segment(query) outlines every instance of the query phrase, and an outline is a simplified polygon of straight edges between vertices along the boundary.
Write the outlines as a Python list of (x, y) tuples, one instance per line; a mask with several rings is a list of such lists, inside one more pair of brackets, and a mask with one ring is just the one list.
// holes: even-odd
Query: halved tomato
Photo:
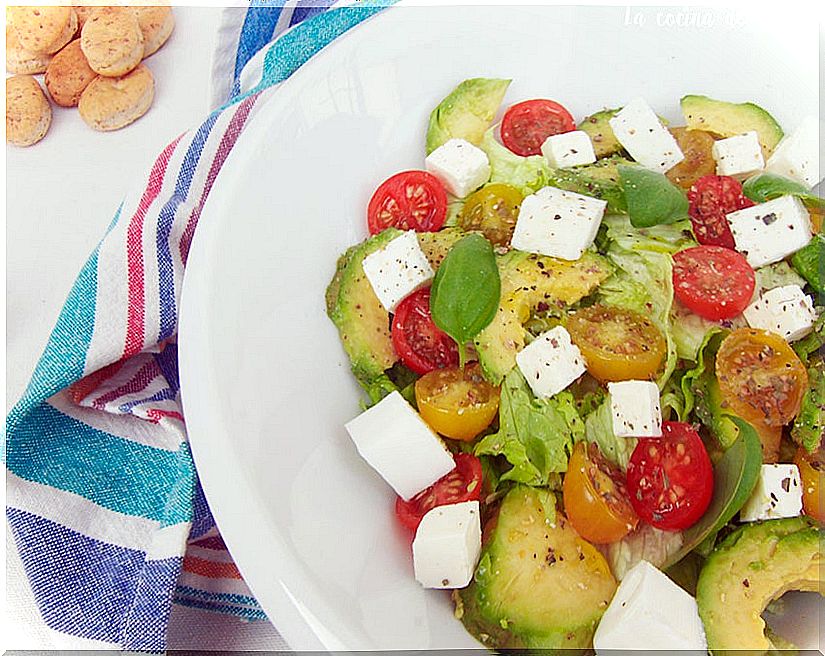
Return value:
[(430, 310), (430, 288), (426, 287), (414, 292), (402, 300), (397, 307), (391, 324), (391, 337), (394, 349), (406, 366), (418, 374), (425, 374), (436, 369), (457, 365), (459, 361), (458, 351), (455, 341), (437, 327), (433, 321)]
[(635, 312), (610, 306), (594, 305), (578, 311), (570, 317), (566, 325), (572, 341), (580, 350), (585, 359), (588, 372), (600, 382), (651, 379), (659, 368), (665, 356), (666, 342), (661, 332), (650, 320)]
[(447, 195), (444, 186), (438, 178), (428, 172), (419, 170), (410, 170), (393, 175), (379, 186), (374, 193), (367, 208), (368, 226), (371, 234), (376, 234), (390, 227), (421, 232), (438, 231), (443, 225), (446, 218), (447, 206)]
[(825, 523), (825, 500), (823, 496), (825, 492), (825, 453), (820, 446), (814, 453), (809, 453), (801, 446), (795, 455), (794, 462), (799, 468), (802, 486), (803, 498), (803, 507), (804, 513), (821, 523)]
[(688, 189), (703, 176), (715, 174), (716, 163), (712, 155), (712, 148), (715, 140), (710, 133), (700, 130), (690, 130), (685, 127), (669, 128), (684, 155), (684, 159), (665, 174), (671, 182), (684, 189)]
[(481, 231), (488, 240), (495, 246), (505, 246), (509, 245), (515, 226), (523, 194), (516, 188), (510, 185), (498, 183), (486, 185), (466, 198), (458, 219), (458, 225), (468, 231)]
[(515, 104), (508, 109), (502, 119), (500, 131), (502, 141), (506, 147), (516, 154), (523, 156), (537, 155), (541, 153), (541, 147), (548, 136), (575, 130), (575, 122), (568, 110), (558, 103), (552, 100), (542, 99), (534, 99)]

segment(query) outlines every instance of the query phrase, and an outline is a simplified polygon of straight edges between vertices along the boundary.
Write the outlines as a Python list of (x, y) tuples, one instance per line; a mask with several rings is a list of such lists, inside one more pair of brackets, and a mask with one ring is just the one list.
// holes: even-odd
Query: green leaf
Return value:
[(820, 233), (814, 236), (810, 243), (794, 254), (791, 261), (794, 268), (810, 285), (818, 294), (825, 294), (825, 234)]
[(799, 412), (796, 417), (791, 432), (791, 436), (795, 442), (801, 445), (809, 452), (813, 452), (819, 445), (825, 432), (825, 361), (819, 360), (808, 368), (809, 387), (803, 398)]
[[(705, 393), (706, 381), (706, 375), (714, 376), (715, 355), (723, 338), (727, 335), (726, 331), (718, 327), (706, 333), (697, 352), (696, 365), (685, 373), (681, 380), (681, 385), (685, 401), (685, 413), (689, 414), (695, 408), (697, 391), (700, 396)], [(705, 398), (700, 398), (700, 403), (705, 402)], [(702, 420), (701, 411), (697, 412)]]
[(734, 516), (742, 507), (750, 496), (756, 484), (760, 472), (762, 461), (761, 443), (753, 427), (742, 419), (732, 416), (731, 420), (738, 426), (740, 436), (736, 441), (723, 455), (714, 468), (714, 488), (712, 500), (706, 512), (698, 522), (683, 532), (683, 544), (679, 551), (669, 558), (663, 569), (673, 566), (702, 543), (716, 535)]
[(500, 295), (500, 276), (491, 244), (480, 234), (474, 233), (460, 239), (449, 252), (438, 269), (431, 288), (430, 307), (434, 323), (458, 343), (462, 366), (465, 360), (466, 343), (471, 340), (493, 320), (499, 305)]
[(815, 323), (812, 332), (802, 339), (793, 344), (793, 349), (803, 362), (807, 362), (810, 356), (825, 347), (825, 308), (819, 307), (815, 309), (819, 312), (819, 317)]
[(491, 169), (490, 183), (505, 183), (516, 187), (525, 195), (529, 195), (548, 184), (551, 174), (551, 170), (543, 156), (537, 155), (526, 157), (517, 155), (498, 142), (495, 136), (495, 130), (491, 128), (485, 132), (479, 147), (487, 154)]
[(545, 486), (553, 483), (557, 474), (566, 471), (570, 450), (574, 441), (578, 440), (585, 430), (571, 394), (563, 392), (549, 399), (535, 400), (521, 372), (515, 367), (506, 377), (502, 385), (499, 415), (500, 428), (498, 433), (486, 436), (475, 447), (475, 455), (502, 455), (513, 467), (501, 476), (501, 480), (510, 480), (534, 486)]
[(805, 205), (819, 209), (825, 209), (825, 200), (809, 193), (807, 187), (797, 181), (771, 173), (762, 173), (749, 178), (743, 185), (743, 194), (756, 203), (765, 202), (786, 195), (793, 195), (800, 199)]
[(779, 262), (765, 266), (755, 270), (756, 290), (760, 294), (775, 288), (790, 285), (797, 285), (804, 288), (806, 280), (801, 276), (784, 261)]
[(638, 440), (634, 438), (620, 438), (615, 436), (612, 426), (612, 417), (609, 394), (597, 409), (588, 415), (585, 421), (585, 438), (588, 443), (594, 443), (598, 446), (601, 453), (611, 462), (625, 471), (629, 460)]
[(638, 228), (645, 228), (661, 224), (669, 224), (687, 218), (689, 203), (683, 191), (671, 183), (665, 175), (639, 167), (619, 166), (620, 182), (624, 192), (631, 224)]

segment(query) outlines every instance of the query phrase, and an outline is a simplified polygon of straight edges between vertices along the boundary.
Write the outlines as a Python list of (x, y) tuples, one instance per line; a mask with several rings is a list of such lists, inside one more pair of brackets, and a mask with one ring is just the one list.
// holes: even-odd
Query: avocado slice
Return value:
[(541, 303), (551, 307), (565, 307), (578, 301), (594, 289), (612, 273), (612, 268), (606, 258), (587, 250), (578, 261), (569, 261), (513, 250), (498, 259), (501, 287), (501, 301), (496, 315), (491, 323), (475, 338), (475, 346), (486, 377), (497, 386), (515, 364), (515, 356), (524, 346), (527, 332), (524, 325)]
[(717, 100), (701, 95), (686, 95), (680, 100), (681, 107), (688, 129), (701, 129), (722, 137), (729, 137), (756, 130), (765, 158), (769, 156), (783, 136), (783, 132), (779, 124), (770, 113), (753, 103), (735, 103)]
[(745, 525), (730, 535), (712, 552), (701, 571), (697, 585), (697, 603), (706, 633), (709, 647), (715, 653), (745, 649), (761, 654), (777, 647), (766, 634), (766, 626), (761, 614), (769, 603), (790, 590), (811, 591), (825, 594), (822, 578), (823, 550), (822, 542), (825, 532), (815, 527), (808, 518), (798, 517)]
[(431, 112), (426, 139), (426, 149), (427, 155), (451, 138), (462, 138), (476, 145), (480, 143), (485, 131), (490, 127), (511, 81), (506, 79), (472, 78), (462, 82)]
[(616, 582), (605, 559), (597, 549), (579, 536), (560, 512), (550, 517), (554, 507), (545, 500), (550, 491), (519, 485), (510, 490), (502, 502), (482, 555), (472, 583), (459, 593), (460, 602), (457, 609), (466, 628), (486, 646), (495, 649), (518, 648), (541, 649), (586, 649), (591, 647), (593, 633), (616, 588)]
[(624, 193), (620, 181), (619, 166), (638, 166), (636, 163), (620, 155), (614, 155), (599, 160), (595, 163), (574, 167), (552, 170), (547, 185), (598, 198), (606, 201), (608, 205), (607, 212), (613, 214), (627, 214), (627, 206)]
[[(393, 239), (401, 234), (400, 230), (389, 228), (346, 251), (338, 260), (336, 271), (326, 291), (326, 306), (328, 315), (338, 329), (345, 350), (350, 359), (353, 372), (357, 380), (366, 388), (396, 362), (398, 358), (391, 342), (389, 314), (380, 303), (363, 271), (362, 263), (365, 257), (382, 248)], [(417, 234), (420, 245), (434, 270), (439, 266), (450, 249), (465, 233), (457, 228), (448, 228), (438, 232), (425, 232)]]
[(615, 108), (613, 109), (605, 109), (595, 113), (582, 120), (577, 128), (587, 133), (591, 139), (596, 157), (600, 158), (618, 153), (622, 150), (622, 146), (615, 136), (608, 120), (613, 117), (619, 112), (621, 108)]

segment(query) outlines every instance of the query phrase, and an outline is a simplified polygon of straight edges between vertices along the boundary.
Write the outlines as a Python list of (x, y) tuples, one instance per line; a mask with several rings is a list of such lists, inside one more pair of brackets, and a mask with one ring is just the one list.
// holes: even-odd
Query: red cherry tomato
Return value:
[(422, 375), (434, 370), (457, 365), (460, 362), (456, 342), (434, 324), (430, 311), (430, 287), (419, 290), (404, 298), (396, 308), (391, 327), (391, 339), (396, 352), (406, 366), (415, 372)]
[(480, 460), (473, 455), (466, 453), (457, 453), (455, 457), (455, 468), (435, 483), (406, 502), (400, 496), (396, 500), (396, 515), (401, 524), (413, 530), (417, 528), (426, 513), (435, 507), (480, 499), (482, 487), (482, 469)]
[(713, 469), (704, 445), (696, 429), (691, 424), (676, 422), (664, 422), (662, 428), (663, 434), (661, 438), (640, 438), (629, 460), (627, 471), (627, 484), (632, 505), (640, 518), (659, 529), (675, 531), (684, 529), (696, 523), (704, 513), (710, 503), (713, 491)]
[(575, 130), (575, 121), (569, 112), (561, 105), (555, 101), (543, 99), (536, 99), (519, 103), (510, 107), (504, 115), (501, 124), (501, 139), (505, 146), (513, 152), (522, 156), (536, 155), (541, 154), (541, 146), (549, 136)]
[(368, 226), (371, 234), (376, 234), (389, 227), (422, 232), (433, 232), (439, 230), (444, 224), (447, 208), (447, 196), (445, 188), (439, 179), (425, 171), (413, 170), (399, 173), (384, 181), (373, 194), (368, 206)]
[(706, 175), (697, 180), (688, 191), (689, 214), (696, 239), (700, 244), (720, 246), (731, 249), (735, 248), (734, 239), (725, 215), (728, 213), (755, 205), (752, 201), (744, 196), (741, 184), (735, 179), (728, 176)]
[(755, 286), (755, 273), (743, 255), (735, 251), (719, 246), (697, 246), (676, 253), (673, 257), (673, 284), (675, 297), (689, 309), (700, 316), (712, 320), (729, 319), (739, 315), (747, 306), (752, 298)]

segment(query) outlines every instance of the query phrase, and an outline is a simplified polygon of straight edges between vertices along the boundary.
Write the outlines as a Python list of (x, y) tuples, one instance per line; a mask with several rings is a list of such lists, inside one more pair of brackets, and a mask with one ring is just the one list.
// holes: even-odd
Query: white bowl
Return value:
[[(393, 519), (394, 494), (357, 455), (342, 425), (359, 412), (360, 393), (324, 307), (324, 293), (339, 254), (366, 236), (365, 206), (376, 185), (395, 171), (421, 167), (428, 113), (460, 80), (475, 76), (513, 78), (505, 103), (544, 96), (563, 102), (576, 117), (641, 96), (668, 119), (679, 122), (678, 99), (686, 92), (761, 103), (789, 129), (805, 114), (818, 112), (816, 23), (793, 25), (772, 13), (770, 26), (752, 23), (746, 14), (706, 10), (545, 7), (393, 7), (348, 33), (311, 60), (259, 108), (232, 153), (205, 208), (191, 252), (184, 286), (180, 338), (183, 397), (193, 452), (210, 506), (244, 577), (274, 624), (295, 649), (429, 649), (479, 646), (454, 618), (447, 594), (423, 590), (413, 580), (409, 540)], [(710, 16), (713, 27), (681, 26), (677, 23), (706, 24)]]

